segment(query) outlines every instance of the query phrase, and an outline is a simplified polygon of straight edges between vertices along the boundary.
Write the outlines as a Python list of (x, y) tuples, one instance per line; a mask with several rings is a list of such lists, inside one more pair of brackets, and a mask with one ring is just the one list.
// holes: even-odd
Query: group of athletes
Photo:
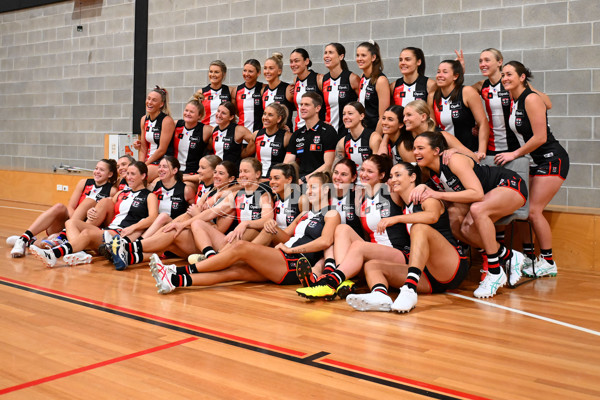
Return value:
[[(377, 43), (364, 41), (356, 48), (356, 63), (363, 73), (360, 77), (349, 70), (344, 46), (334, 42), (324, 47), (323, 60), (328, 71), (324, 76), (312, 70), (309, 54), (302, 47), (292, 51), (288, 62), (296, 77), (293, 83), (282, 82), (283, 54), (277, 53), (263, 62), (248, 60), (243, 67), (243, 83), (234, 88), (224, 85), (227, 67), (221, 60), (210, 63), (207, 86), (195, 93), (185, 106), (182, 119), (175, 122), (170, 115), (167, 89), (156, 86), (147, 96), (138, 161), (129, 156), (97, 162), (92, 178), (79, 182), (68, 205), (57, 204), (41, 214), (22, 235), (9, 237), (13, 257), (23, 257), (28, 250), (50, 268), (61, 258), (70, 265), (92, 262), (91, 248), (106, 257), (120, 270), (148, 260), (159, 293), (166, 294), (180, 287), (212, 285), (229, 281), (271, 281), (277, 284), (302, 284), (297, 294), (308, 299), (341, 297), (356, 309), (407, 312), (417, 305), (417, 293), (436, 293), (459, 287), (470, 267), (464, 249), (479, 249), (485, 266), (475, 297), (492, 297), (507, 281), (514, 286), (522, 276), (555, 276), (558, 268), (552, 258), (552, 234), (542, 211), (562, 185), (569, 168), (569, 156), (553, 136), (547, 121), (550, 98), (530, 87), (531, 72), (517, 60), (505, 63), (498, 49), (482, 50), (478, 65), (484, 79), (465, 87), (463, 54), (439, 64), (435, 80), (426, 77), (423, 50), (411, 46), (400, 51), (399, 66), (402, 77), (390, 83), (385, 75)], [(523, 243), (523, 253), (504, 246), (503, 231), (494, 223), (522, 207), (529, 198), (529, 218), (540, 246), (538, 258), (533, 243)], [(523, 177), (502, 165), (524, 156), (530, 162), (529, 189)], [(164, 255), (188, 258), (189, 265), (179, 266), (163, 264)], [(364, 276), (371, 292), (356, 295), (354, 278)], [(401, 289), (394, 302), (387, 292), (390, 288)], [(492, 157), (495, 167), (480, 164), (484, 157)], [(40, 241), (35, 237), (45, 231), (48, 236)], [(261, 70), (266, 82), (259, 82)]]

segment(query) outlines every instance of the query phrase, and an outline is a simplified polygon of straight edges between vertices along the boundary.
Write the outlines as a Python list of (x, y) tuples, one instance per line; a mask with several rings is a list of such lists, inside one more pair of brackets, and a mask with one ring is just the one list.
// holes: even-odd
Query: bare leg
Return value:
[(65, 226), (65, 222), (69, 217), (67, 208), (64, 204), (57, 203), (37, 217), (35, 221), (27, 229), (35, 235), (45, 231), (49, 234), (60, 232)]
[(464, 236), (461, 231), (461, 227), (466, 216), (469, 211), (470, 205), (471, 204), (451, 203), (447, 205), (447, 210), (449, 214), (450, 223), (453, 236), (458, 240), (463, 242), (468, 243), (468, 241)]
[(209, 246), (218, 251), (224, 247), (227, 243), (225, 239), (225, 235), (217, 230), (214, 225), (204, 221), (197, 220), (192, 223), (191, 228), (196, 246), (198, 249), (202, 250)]
[(160, 228), (164, 227), (164, 226), (172, 221), (171, 217), (168, 214), (164, 213), (160, 213), (153, 223), (152, 224), (144, 233), (144, 237), (149, 237), (153, 235), (158, 232)]
[[(377, 284), (383, 284), (387, 287), (403, 287), (408, 271), (408, 265), (399, 265), (393, 262), (378, 260), (371, 260), (365, 264), (364, 268), (367, 281), (370, 288)], [(426, 280), (419, 280), (417, 287), (417, 293), (431, 293), (431, 288), (429, 284)]]
[(363, 239), (349, 226), (345, 224), (341, 224), (336, 227), (334, 239), (334, 244), (333, 249), (334, 257), (337, 263), (341, 263), (344, 260), (349, 249), (353, 243), (358, 241), (363, 242)]
[(237, 281), (254, 282), (263, 282), (269, 280), (257, 271), (248, 265), (239, 263), (219, 271), (211, 272), (207, 272), (192, 274), (192, 286), (209, 286), (225, 282)]
[(72, 219), (76, 219), (84, 221), (87, 219), (87, 213), (89, 209), (96, 206), (97, 202), (95, 200), (88, 198), (86, 198), (78, 205), (73, 213), (70, 218)]
[(529, 220), (532, 224), (541, 249), (552, 249), (552, 235), (550, 226), (543, 214), (543, 210), (549, 203), (558, 191), (564, 181), (560, 178), (555, 176), (534, 176), (530, 178), (530, 207)]
[(347, 279), (356, 276), (361, 270), (365, 261), (374, 259), (391, 261), (400, 264), (406, 264), (406, 259), (403, 253), (395, 248), (381, 245), (369, 242), (366, 242), (362, 241), (357, 241), (350, 247), (344, 260), (337, 268), (344, 273)]

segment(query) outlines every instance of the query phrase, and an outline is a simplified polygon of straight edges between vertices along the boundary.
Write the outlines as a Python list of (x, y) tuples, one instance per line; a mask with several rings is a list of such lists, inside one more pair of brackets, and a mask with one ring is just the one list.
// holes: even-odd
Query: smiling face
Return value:
[(211, 167), (210, 163), (204, 158), (202, 158), (199, 163), (198, 174), (200, 181), (204, 182), (204, 183), (208, 184), (213, 181), (214, 175), (215, 170)]
[(411, 106), (407, 106), (404, 110), (404, 122), (407, 131), (412, 132), (420, 132), (422, 125), (427, 123), (428, 116), (426, 113), (420, 114), (418, 112), (415, 108)]
[(284, 192), (286, 185), (292, 184), (292, 177), (286, 178), (282, 170), (278, 169), (272, 169), (270, 172), (270, 180), (269, 184), (274, 193), (278, 194), (283, 199)]
[(183, 119), (186, 125), (191, 127), (196, 125), (200, 120), (201, 118), (200, 111), (197, 106), (196, 106), (192, 104), (187, 104), (183, 112)]
[(343, 190), (347, 189), (350, 185), (356, 181), (356, 175), (352, 175), (352, 172), (348, 166), (342, 163), (338, 163), (333, 170), (332, 181), (336, 190)]
[(515, 68), (511, 65), (506, 64), (502, 69), (502, 84), (506, 90), (512, 90), (525, 87), (524, 83), (525, 79), (525, 75), (519, 76)]
[(97, 185), (102, 185), (107, 182), (110, 177), (112, 177), (112, 173), (108, 164), (100, 160), (96, 165), (93, 174), (94, 180)]
[(359, 46), (356, 51), (356, 61), (359, 68), (364, 71), (369, 69), (372, 65), (376, 58), (376, 55), (372, 54), (366, 47)]
[(128, 158), (123, 157), (118, 159), (117, 163), (117, 167), (118, 173), (120, 177), (126, 177), (127, 169), (129, 167), (130, 163)]
[(310, 203), (313, 207), (318, 205), (320, 200), (326, 195), (326, 190), (323, 185), (320, 179), (316, 177), (310, 177), (307, 182), (307, 186), (306, 193), (308, 199)]
[(359, 112), (354, 106), (350, 105), (346, 105), (343, 110), (343, 121), (345, 128), (352, 129), (361, 125), (365, 115)]
[(220, 66), (214, 65), (210, 65), (209, 67), (208, 76), (211, 87), (215, 88), (216, 89), (220, 87), (224, 78), (224, 74)]
[(294, 52), (290, 56), (290, 68), (292, 72), (296, 75), (301, 75), (305, 73), (308, 69), (309, 59), (303, 59), (303, 57), (300, 53)]
[(502, 64), (502, 60), (497, 60), (495, 56), (491, 51), (485, 51), (480, 54), (479, 63), (479, 68), (483, 76), (489, 77), (494, 75), (501, 68)]
[(400, 72), (404, 75), (409, 75), (415, 72), (420, 64), (421, 64), (421, 60), (417, 60), (416, 56), (411, 50), (405, 49), (400, 53), (399, 60), (399, 66)]
[(146, 179), (146, 174), (142, 174), (135, 165), (130, 165), (127, 169), (126, 181), (128, 185), (132, 190), (136, 190), (136, 189), (144, 186), (144, 179)]
[(451, 64), (442, 62), (439, 66), (436, 75), (436, 82), (439, 88), (444, 88), (453, 85), (458, 76), (454, 74), (453, 69)]
[(436, 147), (435, 149), (432, 148), (428, 139), (420, 136), (415, 139), (413, 147), (414, 147), (413, 153), (414, 153), (416, 161), (419, 167), (431, 167), (436, 159), (438, 158), (440, 153), (440, 149)]
[(390, 174), (390, 178), (388, 181), (391, 191), (399, 194), (409, 189), (415, 188), (414, 182), (416, 178), (413, 174), (412, 177), (404, 166), (400, 164), (396, 164), (391, 170)]
[(401, 128), (403, 124), (399, 120), (397, 114), (392, 111), (385, 111), (381, 119), (381, 125), (383, 134), (393, 135), (397, 133)]
[(220, 189), (232, 182), (235, 178), (234, 176), (230, 176), (226, 168), (222, 165), (217, 165), (214, 171), (213, 182), (216, 188)]
[(337, 52), (336, 48), (332, 45), (327, 45), (324, 50), (323, 59), (325, 66), (329, 69), (335, 68), (339, 66), (344, 57)]
[(251, 163), (242, 161), (240, 164), (239, 170), (238, 183), (244, 187), (248, 187), (253, 184), (257, 183), (260, 178), (261, 171), (255, 171)]
[(282, 117), (277, 114), (276, 110), (272, 107), (268, 106), (264, 110), (262, 118), (263, 126), (266, 129), (273, 128), (277, 128), (282, 119)]
[(378, 171), (378, 166), (373, 162), (369, 160), (365, 160), (361, 166), (359, 175), (361, 184), (372, 186), (375, 186), (376, 184), (381, 183), (386, 173)]
[(146, 113), (150, 115), (154, 115), (158, 114), (161, 110), (164, 104), (162, 100), (162, 96), (158, 92), (152, 91), (148, 95), (146, 101)]
[(308, 97), (302, 97), (300, 103), (300, 112), (301, 118), (305, 120), (310, 119), (315, 116), (316, 116), (320, 109), (320, 107), (316, 107), (314, 104), (312, 99)]
[(230, 123), (234, 118), (234, 116), (230, 114), (230, 112), (228, 108), (222, 105), (220, 105), (217, 110), (215, 114), (215, 119), (218, 125), (222, 127), (228, 126)]
[(272, 82), (277, 80), (282, 73), (282, 71), (279, 67), (276, 62), (270, 59), (266, 60), (263, 69), (263, 74), (267, 82)]
[(248, 87), (252, 87), (256, 84), (258, 77), (259, 73), (256, 69), (252, 64), (246, 64), (243, 68), (242, 75), (245, 82)]
[(160, 180), (163, 180), (173, 178), (177, 171), (177, 169), (173, 168), (171, 164), (165, 159), (161, 159), (158, 166), (158, 176)]

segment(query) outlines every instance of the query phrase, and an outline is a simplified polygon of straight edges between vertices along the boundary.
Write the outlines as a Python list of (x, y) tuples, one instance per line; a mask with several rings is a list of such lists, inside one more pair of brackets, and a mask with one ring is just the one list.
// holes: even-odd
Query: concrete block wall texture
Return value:
[[(173, 118), (180, 118), (184, 105), (193, 92), (207, 84), (207, 69), (211, 60), (222, 59), (228, 66), (227, 84), (236, 85), (242, 82), (241, 72), (245, 59), (256, 58), (262, 62), (275, 51), (283, 52), (285, 60), (294, 47), (305, 47), (312, 56), (313, 69), (321, 73), (327, 72), (321, 59), (324, 44), (335, 41), (345, 44), (350, 68), (355, 72), (360, 72), (353, 60), (357, 43), (369, 39), (375, 39), (381, 47), (386, 73), (391, 82), (399, 76), (397, 57), (404, 46), (421, 47), (426, 52), (427, 76), (434, 76), (439, 61), (454, 57), (454, 49), (463, 48), (467, 65), (466, 83), (471, 84), (481, 79), (478, 69), (479, 52), (485, 47), (498, 47), (507, 60), (522, 60), (534, 73), (533, 85), (549, 94), (554, 104), (548, 118), (555, 134), (570, 154), (573, 171), (551, 204), (600, 207), (600, 2), (596, 0), (553, 1), (535, 0), (446, 1), (440, 0), (304, 0), (149, 0), (148, 89), (157, 83), (170, 89)], [(0, 82), (0, 108), (6, 121), (0, 128), (0, 167), (22, 168), (45, 167), (50, 160), (56, 163), (72, 157), (86, 155), (79, 146), (102, 147), (101, 133), (128, 132), (131, 126), (133, 34), (133, 0), (104, 0), (97, 11), (83, 18), (84, 36), (76, 35), (72, 1), (1, 15)], [(292, 81), (293, 77), (286, 63), (282, 80)]]

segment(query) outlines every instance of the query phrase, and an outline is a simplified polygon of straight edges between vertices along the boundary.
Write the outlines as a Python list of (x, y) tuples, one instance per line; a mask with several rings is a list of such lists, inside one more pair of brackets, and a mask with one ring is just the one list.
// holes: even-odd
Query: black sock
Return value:
[(324, 268), (323, 272), (325, 273), (326, 269), (329, 273), (330, 272), (334, 271), (337, 267), (333, 258), (327, 258), (326, 260), (325, 258)]
[(68, 239), (67, 238), (66, 233), (66, 229), (64, 229), (57, 235), (57, 239), (64, 240)]
[(499, 231), (501, 232), (496, 232), (496, 239), (500, 244), (504, 245), (505, 239), (505, 231)]
[(500, 247), (498, 252), (499, 256), (499, 260), (501, 261), (503, 265), (511, 258), (513, 254), (511, 249), (506, 248), (504, 245), (500, 244)]
[(404, 286), (406, 286), (412, 289), (416, 292), (418, 283), (420, 279), (421, 274), (421, 270), (415, 267), (409, 267), (407, 277)]
[(215, 250), (210, 246), (206, 246), (202, 251), (202, 252), (205, 256), (207, 258), (211, 257), (217, 254)]
[(61, 245), (53, 248), (51, 250), (57, 259), (65, 255), (73, 253), (73, 250), (71, 244), (67, 241)]
[(388, 289), (384, 284), (380, 283), (376, 284), (371, 288), (371, 293), (378, 292), (382, 293), (386, 295), (388, 294)]
[(540, 253), (541, 257), (545, 259), (548, 263), (552, 265), (554, 264), (553, 257), (552, 249), (540, 249)]
[(533, 243), (523, 243), (523, 251), (526, 256), (531, 260), (534, 261), (535, 259), (535, 248)]
[(32, 231), (26, 230), (21, 236), (20, 238), (25, 242), (26, 246), (30, 246), (29, 245), (33, 237)]
[(141, 239), (137, 239), (136, 241), (131, 243), (129, 247), (131, 250), (130, 256), (131, 264), (135, 264), (139, 263), (143, 261), (143, 248), (142, 244)]
[(184, 287), (191, 286), (192, 282), (192, 279), (190, 275), (186, 274), (179, 274), (177, 275), (175, 274), (171, 276), (171, 283), (176, 287)]
[(176, 270), (177, 274), (188, 274), (197, 273), (198, 271), (195, 264), (192, 264), (181, 267), (176, 267)]
[(491, 273), (496, 275), (501, 273), (499, 261), (499, 257), (501, 249), (499, 249), (496, 253), (492, 254), (488, 254), (488, 271)]
[(338, 289), (337, 288), (342, 282), (346, 280), (345, 274), (341, 271), (341, 270), (337, 269), (335, 271), (326, 275), (320, 279), (321, 283), (326, 285), (334, 289)]

